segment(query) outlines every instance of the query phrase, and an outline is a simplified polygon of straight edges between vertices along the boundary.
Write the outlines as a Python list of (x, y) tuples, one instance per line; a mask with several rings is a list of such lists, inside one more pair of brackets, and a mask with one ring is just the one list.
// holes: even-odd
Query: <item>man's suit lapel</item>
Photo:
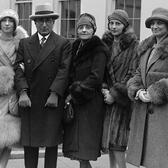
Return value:
[(36, 60), (37, 59), (39, 55), (40, 47), (39, 42), (38, 35), (36, 32), (31, 38), (28, 45), (28, 49), (30, 53), (30, 54), (34, 60), (35, 62)]
[(38, 57), (36, 62), (35, 60), (35, 65), (33, 69), (34, 71), (39, 65), (40, 67), (40, 65), (48, 56), (55, 47), (54, 34), (52, 31), (51, 33), (44, 45), (40, 50), (39, 54), (38, 52)]

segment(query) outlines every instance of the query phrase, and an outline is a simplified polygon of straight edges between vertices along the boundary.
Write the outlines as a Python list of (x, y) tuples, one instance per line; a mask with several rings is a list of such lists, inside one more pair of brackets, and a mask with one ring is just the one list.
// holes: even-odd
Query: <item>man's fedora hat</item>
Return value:
[(39, 18), (44, 18), (49, 17), (54, 19), (58, 19), (59, 16), (56, 12), (55, 14), (52, 8), (51, 4), (47, 3), (45, 4), (36, 6), (35, 11), (35, 15), (30, 15), (30, 17), (29, 18), (33, 20), (35, 20)]

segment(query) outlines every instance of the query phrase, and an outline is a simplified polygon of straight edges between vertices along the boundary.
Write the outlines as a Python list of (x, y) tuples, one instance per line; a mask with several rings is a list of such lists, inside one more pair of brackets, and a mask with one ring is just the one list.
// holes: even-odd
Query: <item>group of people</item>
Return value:
[[(20, 26), (18, 26), (19, 19), (17, 13), (11, 9), (6, 9), (0, 13), (0, 131), (0, 167), (5, 168), (9, 159), (11, 150), (14, 145), (21, 145), (24, 149), (24, 158), (25, 168), (37, 168), (38, 164), (39, 148), (45, 146), (45, 168), (57, 168), (57, 155), (58, 145), (62, 143), (64, 156), (79, 161), (81, 168), (92, 168), (90, 160), (96, 161), (102, 152), (109, 154), (110, 168), (126, 168), (126, 161), (137, 167), (144, 166), (147, 168), (167, 168), (168, 162), (168, 10), (163, 8), (158, 8), (154, 9), (151, 16), (147, 18), (145, 24), (147, 28), (151, 29), (152, 35), (139, 43), (132, 27), (129, 22), (129, 16), (125, 10), (117, 9), (112, 12), (108, 17), (108, 30), (104, 33), (102, 38), (95, 35), (97, 27), (95, 17), (88, 13), (84, 13), (80, 15), (76, 25), (77, 39), (72, 42), (65, 38), (55, 33), (53, 30), (55, 20), (60, 16), (54, 12), (50, 3), (36, 6), (35, 14), (30, 16), (30, 19), (34, 21), (37, 32), (29, 37), (26, 31)], [(67, 102), (71, 102), (74, 113), (74, 118), (68, 123), (64, 122), (64, 107)]]

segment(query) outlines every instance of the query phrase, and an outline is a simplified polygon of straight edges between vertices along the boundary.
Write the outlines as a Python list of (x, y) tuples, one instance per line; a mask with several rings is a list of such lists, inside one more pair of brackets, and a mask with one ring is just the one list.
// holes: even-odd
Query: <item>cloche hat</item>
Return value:
[(148, 18), (146, 19), (145, 24), (147, 28), (151, 28), (150, 27), (152, 21), (157, 19), (160, 20), (165, 21), (163, 22), (168, 23), (168, 10), (164, 8), (157, 8), (152, 11), (152, 15)]
[(108, 17), (108, 22), (109, 22), (113, 20), (118, 20), (123, 24), (125, 25), (123, 26), (127, 27), (129, 24), (129, 18), (128, 14), (125, 10), (119, 9), (115, 9), (112, 14), (111, 13)]
[(15, 30), (18, 25), (19, 21), (19, 18), (17, 13), (15, 13), (17, 12), (12, 9), (6, 9), (4, 10), (0, 13), (0, 22), (1, 22), (3, 18), (8, 17), (12, 18), (14, 20), (15, 24)]
[(35, 20), (39, 18), (41, 18), (50, 17), (54, 19), (58, 19), (59, 16), (56, 12), (55, 14), (52, 8), (51, 4), (47, 3), (44, 4), (40, 5), (38, 5), (36, 6), (35, 11), (35, 15), (30, 15), (30, 17), (29, 18), (33, 20)]
[(79, 26), (82, 25), (90, 25), (93, 29), (95, 34), (97, 28), (96, 23), (95, 17), (92, 15), (88, 13), (82, 13), (79, 17), (76, 27), (77, 27), (77, 30)]

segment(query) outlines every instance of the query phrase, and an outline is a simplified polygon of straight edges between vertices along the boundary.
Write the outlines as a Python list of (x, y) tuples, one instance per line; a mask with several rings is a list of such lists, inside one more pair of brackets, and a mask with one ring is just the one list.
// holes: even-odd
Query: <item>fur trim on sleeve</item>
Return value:
[(123, 84), (119, 83), (115, 83), (113, 87), (110, 89), (110, 93), (114, 98), (115, 102), (123, 106), (128, 106), (130, 104), (130, 100), (127, 94), (127, 87)]
[(95, 90), (92, 88), (90, 88), (84, 85), (79, 81), (74, 82), (72, 85), (71, 85), (69, 89), (73, 99), (75, 103), (80, 104), (82, 104), (86, 102), (90, 99), (94, 97), (95, 95)]
[(141, 82), (142, 81), (138, 80), (138, 78), (135, 77), (131, 78), (130, 78), (127, 83), (128, 95), (128, 96), (133, 102), (135, 99), (136, 94), (139, 89), (143, 89), (144, 88), (141, 84)]
[(168, 100), (168, 79), (164, 78), (165, 79), (162, 79), (155, 83), (148, 87), (150, 88), (146, 89), (148, 90), (149, 94), (151, 97), (151, 102), (158, 105), (165, 104)]

